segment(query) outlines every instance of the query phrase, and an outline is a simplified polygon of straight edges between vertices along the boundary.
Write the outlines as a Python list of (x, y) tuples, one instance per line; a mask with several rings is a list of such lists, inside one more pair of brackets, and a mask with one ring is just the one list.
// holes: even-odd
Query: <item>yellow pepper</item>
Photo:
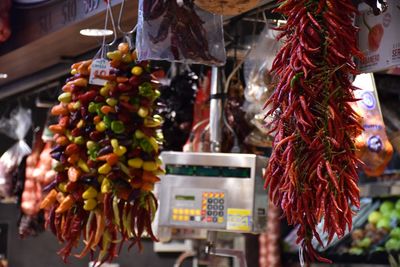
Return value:
[(143, 166), (143, 160), (140, 158), (134, 158), (129, 160), (128, 159), (128, 164), (130, 167), (139, 169), (140, 168)]
[(135, 138), (140, 139), (144, 138), (145, 136), (145, 134), (140, 130), (136, 130), (135, 133)]
[(104, 132), (107, 128), (107, 127), (104, 121), (101, 121), (95, 125), (97, 126), (95, 127), (97, 131), (102, 132)]
[(92, 187), (90, 187), (82, 194), (82, 198), (85, 199), (89, 199), (94, 198), (92, 199), (96, 198), (98, 193), (96, 189)]
[(107, 57), (112, 60), (115, 60), (120, 61), (122, 58), (122, 53), (118, 50), (114, 50), (116, 51), (109, 52), (107, 53)]
[(152, 161), (146, 161), (144, 162), (143, 163), (143, 170), (148, 171), (156, 171), (158, 168), (158, 166), (156, 162)]
[(149, 137), (148, 140), (151, 145), (156, 152), (158, 152), (159, 148), (159, 146), (157, 140), (153, 137)]
[(149, 115), (149, 111), (148, 109), (144, 107), (140, 107), (137, 113), (140, 117), (144, 118), (147, 117), (148, 113)]
[(116, 150), (115, 148), (113, 152), (116, 154), (116, 155), (120, 157), (124, 155), (127, 151), (127, 148), (124, 146), (119, 146)]
[(78, 164), (79, 168), (83, 170), (84, 172), (88, 173), (90, 170), (87, 164), (86, 163), (86, 162), (81, 159), (78, 161)]
[(58, 189), (62, 192), (65, 192), (63, 193), (67, 192), (66, 187), (66, 182), (63, 182), (58, 185)]
[(106, 178), (104, 178), (101, 185), (101, 193), (107, 193), (111, 192), (112, 188), (112, 186), (110, 180)]
[(143, 68), (139, 66), (136, 66), (132, 68), (131, 73), (136, 76), (140, 76), (143, 72)]
[(110, 165), (107, 163), (104, 164), (98, 168), (99, 175), (100, 174), (108, 174), (111, 170), (112, 169)]
[(90, 199), (88, 199), (84, 201), (84, 205), (83, 208), (88, 211), (92, 210), (97, 206), (97, 202), (96, 199), (92, 198)]
[(63, 103), (70, 103), (72, 99), (72, 94), (69, 92), (65, 92), (61, 94), (60, 94), (58, 98), (58, 102), (59, 101)]

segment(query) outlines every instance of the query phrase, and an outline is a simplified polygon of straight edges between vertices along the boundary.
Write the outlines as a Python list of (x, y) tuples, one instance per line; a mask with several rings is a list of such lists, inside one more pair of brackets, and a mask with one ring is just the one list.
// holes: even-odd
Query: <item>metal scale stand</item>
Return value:
[(268, 202), (267, 195), (263, 189), (263, 169), (267, 163), (267, 158), (249, 154), (220, 153), (222, 130), (222, 101), (218, 83), (218, 68), (214, 67), (212, 71), (210, 114), (210, 132), (212, 153), (176, 152), (163, 152), (161, 156), (166, 172), (157, 188), (159, 193), (160, 205), (157, 221), (158, 233), (161, 240), (168, 240), (172, 235), (172, 229), (181, 229), (189, 231), (206, 231), (207, 243), (193, 252), (183, 253), (174, 266), (179, 267), (185, 259), (191, 257), (208, 260), (213, 259), (209, 256), (233, 257), (237, 259), (240, 267), (247, 267), (244, 251), (231, 249), (217, 248), (217, 232), (244, 233), (263, 233), (266, 223), (266, 209)]

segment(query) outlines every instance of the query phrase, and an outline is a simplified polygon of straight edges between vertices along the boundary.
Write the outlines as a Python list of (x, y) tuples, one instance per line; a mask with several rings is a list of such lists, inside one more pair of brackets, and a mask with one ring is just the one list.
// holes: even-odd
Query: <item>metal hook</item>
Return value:
[(117, 27), (119, 31), (120, 32), (125, 35), (132, 34), (136, 31), (137, 27), (137, 23), (130, 31), (127, 32), (123, 31), (121, 27), (121, 23), (123, 11), (124, 10), (125, 0), (123, 0), (121, 3), (121, 5), (119, 14)]
[(110, 43), (106, 44), (106, 36), (103, 36), (103, 46), (112, 46), (117, 40), (117, 29), (115, 25), (115, 21), (114, 19), (112, 10), (111, 5), (111, 0), (108, 0), (107, 3), (106, 13), (104, 29), (107, 29), (107, 26), (109, 17), (110, 17), (113, 30), (114, 35), (114, 39)]
[(125, 0), (123, 0), (121, 3), (119, 15), (117, 25), (118, 31), (123, 34), (123, 39), (127, 42), (130, 49), (134, 48), (133, 47), (131, 35), (135, 32), (137, 28), (137, 24), (129, 31), (126, 32), (122, 30), (121, 24), (122, 16), (124, 8), (125, 2)]

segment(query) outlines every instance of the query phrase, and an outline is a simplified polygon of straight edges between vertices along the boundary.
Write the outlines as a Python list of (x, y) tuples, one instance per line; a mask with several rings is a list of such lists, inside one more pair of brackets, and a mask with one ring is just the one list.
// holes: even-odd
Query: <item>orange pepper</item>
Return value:
[(75, 201), (72, 195), (68, 195), (68, 196), (64, 198), (64, 199), (60, 204), (56, 210), (55, 212), (58, 213), (62, 213), (70, 209), (74, 203)]
[(51, 114), (54, 116), (64, 115), (68, 115), (68, 111), (67, 107), (60, 103), (61, 104), (59, 104), (55, 106), (51, 109)]
[(119, 156), (114, 153), (110, 153), (105, 155), (104, 155), (97, 158), (98, 161), (106, 161), (110, 166), (114, 166), (117, 162), (118, 164)]
[(56, 200), (57, 195), (57, 191), (54, 189), (52, 189), (42, 201), (40, 205), (40, 209), (46, 209), (50, 207)]
[(62, 135), (57, 138), (56, 139), (56, 143), (59, 145), (64, 146), (69, 144), (69, 141), (67, 137)]
[(105, 105), (101, 107), (100, 110), (103, 114), (114, 113), (115, 113), (115, 109), (113, 107), (106, 105)]
[(87, 87), (88, 83), (88, 80), (84, 78), (80, 78), (73, 80), (67, 83), (67, 85), (72, 85), (80, 87)]
[(102, 120), (100, 116), (99, 117), (98, 115), (94, 117), (93, 120), (94, 123), (97, 124)]
[(70, 163), (72, 165), (74, 165), (79, 159), (79, 154), (75, 153), (76, 154), (71, 154), (68, 158), (67, 160), (69, 164)]
[(62, 116), (59, 120), (58, 125), (59, 125), (64, 128), (68, 128), (67, 127), (69, 123), (69, 117), (67, 116)]
[(62, 126), (62, 125), (54, 124), (56, 125), (51, 125), (49, 126), (49, 130), (54, 133), (63, 134), (65, 131), (65, 127)]
[(129, 78), (125, 77), (123, 77), (119, 76), (119, 78), (118, 76), (116, 80), (117, 82), (118, 83), (124, 83), (128, 82)]
[(62, 89), (63, 92), (72, 92), (72, 86), (66, 84), (66, 85), (63, 86)]
[(143, 175), (142, 178), (145, 183), (152, 183), (152, 184), (156, 183), (160, 181), (160, 178), (156, 176), (156, 175), (151, 172), (147, 171), (143, 171)]
[(78, 145), (74, 143), (72, 143), (68, 145), (65, 150), (65, 154), (68, 155), (76, 154), (80, 150)]
[(148, 192), (153, 190), (154, 188), (154, 184), (152, 183), (144, 183), (141, 188), (142, 191), (146, 191)]
[(78, 168), (73, 167), (69, 167), (68, 170), (68, 177), (69, 181), (74, 182), (78, 181), (79, 177), (80, 177), (81, 173)]

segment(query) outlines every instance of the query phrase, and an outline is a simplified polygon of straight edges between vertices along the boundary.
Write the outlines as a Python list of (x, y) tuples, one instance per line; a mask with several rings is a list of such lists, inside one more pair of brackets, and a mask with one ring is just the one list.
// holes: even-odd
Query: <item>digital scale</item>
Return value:
[(177, 152), (163, 152), (161, 156), (166, 173), (161, 179), (158, 189), (160, 204), (158, 219), (158, 227), (184, 228), (245, 233), (261, 233), (266, 225), (266, 208), (268, 204), (267, 193), (264, 189), (263, 171), (267, 163), (267, 158), (250, 154), (199, 153)]

